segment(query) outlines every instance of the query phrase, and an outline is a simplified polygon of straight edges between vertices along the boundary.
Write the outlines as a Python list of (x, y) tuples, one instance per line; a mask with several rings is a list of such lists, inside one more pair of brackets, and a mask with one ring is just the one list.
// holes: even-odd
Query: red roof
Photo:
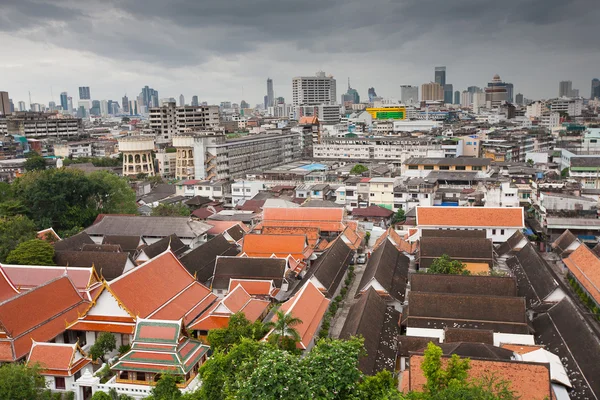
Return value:
[(218, 235), (228, 230), (232, 227), (239, 225), (244, 231), (248, 232), (248, 227), (243, 223), (239, 221), (226, 221), (210, 220), (205, 222), (213, 227), (209, 230), (207, 232), (208, 235)]
[(31, 339), (39, 341), (49, 341), (66, 330), (66, 322), (75, 320), (78, 313), (86, 304), (68, 277), (64, 276), (49, 282), (32, 290), (20, 294), (0, 304), (0, 326), (4, 329), (0, 334), (0, 361), (14, 361), (20, 359), (28, 353), (32, 344)]
[(291, 314), (292, 316), (300, 319), (302, 323), (294, 327), (300, 335), (301, 340), (298, 344), (299, 348), (304, 349), (308, 348), (309, 344), (313, 339), (317, 329), (321, 322), (330, 302), (316, 286), (312, 282), (308, 281), (296, 294), (283, 304), (280, 308), (286, 314)]
[(17, 295), (19, 292), (0, 264), (0, 302), (8, 299)]
[(86, 365), (91, 363), (91, 359), (85, 357), (85, 356), (77, 344), (54, 343), (34, 342), (27, 360), (27, 364), (39, 364), (42, 368), (41, 374), (46, 375), (71, 376)]
[(266, 208), (263, 212), (263, 217), (262, 226), (291, 227), (314, 227), (318, 228), (323, 232), (341, 232), (344, 228), (343, 220), (344, 216), (344, 208), (305, 208), (299, 207), (297, 208)]
[(372, 205), (367, 207), (361, 208), (355, 208), (351, 211), (353, 216), (366, 217), (374, 217), (389, 218), (395, 213), (391, 210), (376, 205)]
[(600, 260), (596, 254), (587, 246), (582, 244), (566, 258), (562, 260), (570, 272), (594, 299), (596, 303), (600, 303)]
[(303, 235), (279, 235), (257, 234), (249, 234), (244, 236), (242, 251), (249, 257), (269, 257), (274, 254), (278, 257), (286, 257), (291, 254), (297, 260), (302, 260), (308, 258), (312, 252), (307, 243), (307, 238)]
[(263, 207), (266, 200), (256, 200), (248, 199), (250, 200), (245, 200), (242, 205), (236, 205), (235, 209), (246, 211), (259, 212), (262, 208)]
[(421, 227), (469, 227), (484, 228), (491, 227), (524, 228), (524, 213), (522, 207), (446, 207), (438, 206), (430, 207), (418, 206), (416, 212), (417, 225)]
[(211, 216), (223, 210), (224, 210), (224, 208), (220, 206), (217, 206), (213, 207), (205, 207), (194, 210), (192, 213), (193, 216), (200, 219), (206, 219)]
[(2, 267), (15, 286), (21, 289), (31, 289), (51, 280), (66, 274), (71, 280), (75, 286), (80, 292), (84, 292), (88, 289), (90, 285), (100, 281), (92, 267), (74, 267), (52, 266), (7, 265), (2, 265)]
[(231, 291), (239, 285), (243, 287), (246, 292), (251, 295), (261, 295), (266, 296), (271, 295), (274, 289), (274, 285), (272, 280), (253, 280), (231, 279), (229, 285), (228, 291)]

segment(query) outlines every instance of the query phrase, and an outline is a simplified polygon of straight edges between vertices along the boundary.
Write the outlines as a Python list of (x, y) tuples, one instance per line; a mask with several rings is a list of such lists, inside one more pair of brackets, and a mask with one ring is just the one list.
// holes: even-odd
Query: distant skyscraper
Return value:
[(158, 107), (159, 105), (158, 91), (155, 90), (146, 86), (142, 89), (141, 95), (142, 103), (141, 105), (145, 106), (147, 108), (154, 107)]
[(443, 87), (439, 84), (435, 82), (432, 82), (421, 85), (421, 101), (444, 101), (444, 91)]
[(240, 108), (245, 109), (250, 108), (249, 104), (244, 100), (243, 99), (240, 103)]
[(278, 97), (277, 97), (275, 101), (277, 105), (278, 104), (285, 104), (285, 101), (284, 97), (280, 97), (282, 96)]
[(55, 111), (56, 109), (56, 103), (54, 101), (50, 101), (48, 105), (49, 110), (51, 111)]
[(79, 87), (79, 99), (82, 100), (89, 100), (91, 99), (90, 92), (90, 88), (88, 87)]
[(571, 96), (572, 88), (572, 81), (560, 81), (559, 84), (559, 92), (558, 96), (561, 97), (569, 97)]
[(191, 105), (194, 106), (198, 106), (199, 104), (198, 100), (198, 96), (196, 95), (192, 96), (192, 98)]
[(18, 103), (18, 107), (19, 111), (23, 112), (26, 111), (26, 103), (23, 101), (19, 101)]
[(99, 116), (101, 112), (100, 107), (100, 101), (96, 100), (93, 100), (92, 102), (92, 106), (90, 109), (90, 115)]
[(122, 97), (122, 104), (123, 112), (127, 114), (131, 113), (130, 112), (130, 104), (127, 95), (126, 95)]
[(400, 91), (401, 103), (407, 105), (414, 104), (418, 103), (419, 99), (418, 92), (419, 91), (417, 86), (405, 85), (400, 85)]
[(102, 100), (100, 103), (100, 112), (102, 116), (105, 116), (109, 114), (108, 100)]
[(60, 95), (60, 103), (62, 110), (67, 112), (70, 111), (68, 107), (68, 97), (67, 92), (62, 92)]
[(73, 108), (73, 101), (72, 97), (68, 96), (70, 97), (67, 97), (68, 112), (72, 112)]
[(523, 94), (519, 93), (515, 96), (515, 100), (516, 104), (521, 105), (525, 104), (524, 103), (524, 98)]
[(472, 93), (470, 94), (479, 93), (483, 91), (481, 88), (480, 88), (476, 86), (470, 86), (467, 88), (467, 92)]
[(491, 82), (488, 83), (488, 87), (485, 88), (485, 99), (486, 103), (489, 103), (491, 107), (497, 107), (508, 100), (507, 92), (506, 83), (501, 80), (500, 76), (497, 73), (493, 78)]
[(600, 79), (594, 78), (591, 82), (591, 94), (590, 98), (592, 99), (596, 98), (600, 98)]
[(348, 79), (348, 88), (346, 94), (342, 95), (342, 104), (346, 103), (347, 102), (354, 104), (359, 104), (360, 102), (360, 97), (358, 91), (355, 89), (351, 88), (350, 83), (350, 79)]
[(181, 107), (185, 106), (185, 99), (183, 94), (180, 94), (179, 99), (179, 106)]
[(313, 76), (297, 77), (293, 78), (292, 85), (293, 96), (292, 103), (294, 106), (303, 105), (310, 105), (333, 104), (337, 104), (336, 81), (332, 75), (327, 76), (324, 71), (319, 71)]
[(444, 66), (438, 66), (440, 67), (435, 67), (434, 71), (435, 75), (435, 83), (437, 83), (441, 86), (444, 87), (446, 84), (446, 67)]
[(452, 104), (453, 102), (453, 85), (451, 84), (446, 84), (442, 87), (444, 87), (444, 103), (447, 104)]
[(8, 92), (2, 91), (0, 91), (0, 115), (7, 115), (11, 114), (10, 109), (10, 104)]
[(513, 92), (514, 94), (514, 85), (511, 83), (506, 83), (507, 95), (507, 101), (511, 103), (515, 102), (514, 101)]
[(13, 113), (15, 112), (15, 107), (12, 99), (9, 99), (10, 107), (10, 112)]
[(265, 95), (263, 100), (263, 104), (265, 109), (268, 109), (269, 105), (268, 95)]
[(373, 102), (373, 99), (377, 97), (376, 91), (375, 91), (374, 87), (372, 87), (368, 89), (368, 94), (369, 102)]
[(268, 78), (267, 81), (267, 107), (274, 106), (274, 99), (273, 80), (270, 78)]
[(461, 92), (459, 91), (455, 91), (454, 94), (454, 104), (460, 104), (461, 96)]

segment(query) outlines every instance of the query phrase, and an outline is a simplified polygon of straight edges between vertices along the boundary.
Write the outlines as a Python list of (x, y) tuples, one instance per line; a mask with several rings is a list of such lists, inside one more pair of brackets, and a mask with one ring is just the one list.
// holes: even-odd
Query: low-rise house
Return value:
[(231, 280), (245, 280), (272, 281), (273, 286), (279, 291), (284, 292), (288, 291), (289, 287), (289, 282), (287, 274), (288, 270), (288, 263), (287, 259), (277, 258), (258, 258), (218, 256), (216, 260), (211, 286), (213, 293), (220, 297), (224, 297), (227, 293), (230, 287)]
[(486, 176), (490, 171), (491, 160), (486, 158), (459, 157), (453, 158), (429, 158), (413, 157), (402, 163), (402, 175), (407, 176), (422, 177), (426, 176), (432, 171), (474, 171), (482, 176)]
[(376, 290), (370, 287), (357, 302), (352, 305), (340, 334), (340, 338), (345, 339), (355, 336), (362, 336), (365, 340), (364, 344), (366, 352), (359, 360), (359, 368), (364, 374), (373, 375), (380, 371), (387, 370), (394, 373), (396, 369), (396, 362), (398, 351), (399, 323), (400, 313), (391, 306), (390, 308)]
[(27, 366), (38, 365), (40, 368), (40, 375), (44, 377), (47, 388), (54, 392), (65, 392), (73, 390), (75, 381), (86, 371), (92, 372), (92, 361), (83, 351), (77, 342), (73, 344), (61, 343), (50, 343), (33, 341), (30, 353), (27, 358)]
[(197, 180), (185, 180), (176, 184), (176, 194), (187, 197), (201, 196), (210, 198), (212, 200), (225, 201), (226, 197), (232, 194), (232, 183), (228, 180), (207, 181)]
[(65, 334), (65, 321), (72, 321), (89, 305), (81, 296), (68, 276), (62, 276), (35, 288), (24, 292), (0, 303), (0, 362), (12, 362), (24, 359), (30, 351), (33, 341), (44, 342), (50, 341), (63, 342), (76, 342), (78, 337), (84, 341), (81, 335)]
[(371, 222), (379, 225), (388, 226), (391, 222), (392, 217), (395, 213), (390, 209), (386, 208), (376, 205), (372, 205), (367, 207), (361, 208), (354, 208), (352, 211), (352, 217), (357, 220)]
[(484, 207), (424, 207), (418, 206), (416, 209), (416, 218), (417, 228), (421, 231), (424, 229), (436, 229), (465, 230), (484, 229), (486, 232), (486, 237), (490, 239), (495, 243), (502, 243), (512, 236), (516, 231), (521, 230), (525, 227), (524, 214), (523, 208), (519, 207), (500, 208)]
[(207, 242), (187, 253), (181, 257), (180, 261), (190, 273), (200, 282), (205, 284), (209, 282), (213, 276), (216, 259), (220, 256), (236, 256), (239, 252), (238, 246), (229, 242), (224, 235), (220, 235), (214, 237)]

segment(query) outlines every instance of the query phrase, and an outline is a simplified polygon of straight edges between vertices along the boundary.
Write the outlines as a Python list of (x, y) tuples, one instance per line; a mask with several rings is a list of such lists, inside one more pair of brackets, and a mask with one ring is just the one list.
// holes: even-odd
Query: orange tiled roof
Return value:
[(17, 295), (19, 292), (0, 264), (0, 302), (8, 299)]
[(250, 257), (269, 257), (274, 254), (278, 257), (286, 257), (291, 254), (297, 260), (302, 260), (308, 258), (312, 252), (308, 246), (306, 236), (302, 235), (279, 235), (257, 234), (249, 234), (244, 237), (242, 249), (243, 253)]
[(293, 227), (273, 226), (269, 226), (262, 229), (262, 234), (279, 235), (305, 235), (307, 239), (308, 243), (311, 248), (314, 248), (317, 243), (320, 236), (320, 230), (316, 227)]
[[(523, 399), (534, 400), (543, 400), (553, 398), (553, 393), (551, 388), (549, 364), (509, 361), (498, 361), (471, 359), (468, 374), (471, 379), (479, 379), (492, 374), (497, 378), (511, 383), (511, 390), (515, 391), (517, 396)], [(408, 389), (414, 391), (420, 391), (426, 383), (426, 379), (423, 374), (421, 366), (425, 356), (419, 355), (411, 355), (410, 360), (409, 385)], [(447, 364), (448, 357), (442, 357), (442, 363)]]
[(274, 288), (273, 281), (271, 280), (253, 280), (231, 279), (229, 285), (228, 291), (230, 292), (239, 285), (243, 287), (246, 292), (251, 295), (261, 295), (266, 296), (271, 295)]
[(297, 346), (302, 349), (306, 349), (313, 339), (317, 329), (329, 305), (330, 301), (325, 296), (312, 282), (308, 281), (303, 288), (281, 306), (279, 309), (299, 319), (303, 322), (295, 327), (300, 335), (301, 339)]
[[(77, 344), (54, 343), (34, 342), (27, 360), (27, 364), (39, 364), (42, 368), (41, 374), (46, 375), (71, 376), (86, 365), (91, 363), (91, 359), (85, 357), (85, 356)], [(76, 357), (79, 352), (80, 357)]]
[(566, 258), (563, 261), (571, 273), (577, 280), (595, 300), (598, 303), (600, 303), (600, 260), (596, 254), (585, 245), (581, 245)]
[(501, 344), (500, 347), (509, 350), (513, 351), (513, 352), (521, 355), (529, 353), (533, 351), (539, 350), (540, 348), (544, 348), (544, 346), (540, 345), (529, 345), (509, 344)]
[(329, 241), (328, 243), (327, 239), (321, 239), (318, 244), (316, 248), (314, 249), (317, 251), (324, 251), (329, 245)]
[(440, 206), (428, 207), (418, 206), (416, 212), (416, 220), (418, 226), (445, 227), (501, 227), (524, 228), (524, 215), (522, 207), (441, 207)]
[(263, 212), (263, 216), (262, 227), (271, 226), (282, 227), (314, 227), (319, 228), (321, 232), (341, 232), (345, 227), (342, 221), (344, 217), (344, 208), (305, 208), (300, 207), (296, 208), (266, 208)]
[(342, 233), (342, 236), (347, 239), (343, 241), (353, 250), (357, 250), (360, 246), (365, 235), (365, 233), (361, 230), (359, 230), (357, 225), (355, 225), (352, 228), (349, 224)]
[[(51, 241), (56, 240), (56, 241), (61, 240), (61, 239), (53, 229), (54, 228), (48, 228), (37, 232), (36, 237), (41, 240), (47, 241)], [(47, 239), (51, 238), (51, 240)]]
[(419, 247), (419, 243), (415, 242), (411, 243), (402, 238), (391, 226), (377, 239), (373, 248), (375, 249), (381, 245), (385, 240), (389, 238), (391, 242), (399, 251), (404, 252), (410, 254), (415, 254)]
[(318, 124), (318, 118), (315, 116), (305, 116), (301, 117), (298, 123), (300, 125), (314, 125)]
[(205, 222), (213, 227), (207, 231), (207, 235), (217, 235), (221, 234), (226, 231), (232, 227), (239, 225), (247, 233), (249, 230), (248, 226), (243, 223), (239, 221), (228, 221), (210, 220)]

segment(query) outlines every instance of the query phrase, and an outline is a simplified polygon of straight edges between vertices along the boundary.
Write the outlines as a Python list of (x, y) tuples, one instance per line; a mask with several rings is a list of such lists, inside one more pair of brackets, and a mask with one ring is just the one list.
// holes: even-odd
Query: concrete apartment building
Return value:
[(303, 133), (286, 129), (271, 131), (265, 134), (249, 135), (233, 139), (227, 139), (225, 135), (209, 133), (203, 133), (181, 134), (173, 137), (173, 144), (176, 149), (176, 167), (175, 178), (180, 179), (224, 179), (240, 177), (249, 172), (263, 169), (290, 162), (300, 158), (302, 154), (302, 142), (306, 145), (313, 144), (309, 141), (301, 141)]
[(327, 76), (324, 71), (318, 71), (315, 76), (301, 77), (295, 77), (292, 82), (293, 98), (292, 102), (293, 106), (308, 105), (335, 104), (337, 96), (336, 91), (336, 81), (331, 75)]
[(0, 135), (18, 135), (30, 138), (45, 137), (63, 138), (70, 137), (75, 137), (81, 135), (83, 130), (82, 119), (76, 118), (55, 113), (31, 112), (17, 112), (13, 114), (0, 119)]
[(215, 130), (219, 124), (219, 106), (187, 106), (177, 107), (175, 102), (170, 102), (165, 104), (161, 107), (151, 108), (149, 113), (150, 127), (156, 134), (156, 144), (168, 144), (176, 134), (187, 133), (197, 131)]

